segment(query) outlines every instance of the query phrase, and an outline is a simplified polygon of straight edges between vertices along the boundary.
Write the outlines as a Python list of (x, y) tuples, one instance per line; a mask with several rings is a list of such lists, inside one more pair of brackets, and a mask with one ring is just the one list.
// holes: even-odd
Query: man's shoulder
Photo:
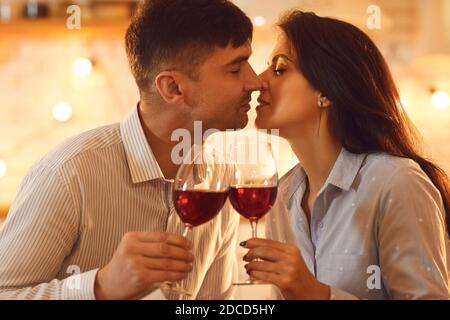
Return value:
[(120, 132), (119, 122), (114, 124), (106, 125), (89, 130), (74, 136), (67, 139), (57, 146), (40, 160), (37, 162), (41, 165), (54, 169), (60, 168), (67, 163), (81, 156), (108, 148), (114, 147), (118, 144), (122, 143)]

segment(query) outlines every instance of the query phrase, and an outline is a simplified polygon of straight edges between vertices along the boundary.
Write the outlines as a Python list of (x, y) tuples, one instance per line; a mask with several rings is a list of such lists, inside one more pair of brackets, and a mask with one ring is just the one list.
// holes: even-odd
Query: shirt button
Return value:
[(322, 229), (323, 229), (324, 225), (323, 222), (320, 222), (319, 224), (319, 228)]

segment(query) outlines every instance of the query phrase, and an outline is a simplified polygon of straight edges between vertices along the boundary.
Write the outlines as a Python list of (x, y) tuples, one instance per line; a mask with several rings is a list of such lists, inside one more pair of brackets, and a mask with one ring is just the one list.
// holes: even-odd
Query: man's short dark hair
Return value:
[(230, 44), (236, 48), (252, 39), (253, 27), (251, 20), (239, 8), (229, 1), (225, 0), (143, 0), (139, 6), (126, 33), (125, 37), (127, 54), (131, 70), (141, 91), (146, 91), (150, 83), (158, 73), (164, 70), (177, 69), (184, 71), (195, 80), (198, 76), (196, 72), (197, 68), (213, 51), (215, 47), (225, 48)]

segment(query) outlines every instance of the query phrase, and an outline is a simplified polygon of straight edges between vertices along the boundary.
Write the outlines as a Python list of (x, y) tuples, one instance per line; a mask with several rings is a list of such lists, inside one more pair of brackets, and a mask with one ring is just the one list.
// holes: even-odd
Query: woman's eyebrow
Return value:
[(285, 54), (278, 54), (274, 56), (271, 60), (266, 63), (269, 65), (275, 63), (279, 58), (283, 58), (291, 62), (292, 62), (294, 61)]

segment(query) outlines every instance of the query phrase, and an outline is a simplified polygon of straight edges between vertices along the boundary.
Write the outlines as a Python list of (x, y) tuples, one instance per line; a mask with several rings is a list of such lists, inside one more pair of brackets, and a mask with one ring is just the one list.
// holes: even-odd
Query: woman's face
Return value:
[(280, 136), (287, 138), (292, 134), (298, 134), (307, 130), (317, 130), (317, 126), (319, 119), (319, 111), (318, 104), (319, 92), (313, 88), (297, 68), (297, 58), (291, 49), (290, 43), (284, 32), (280, 31), (278, 39), (274, 50), (268, 63), (268, 67), (259, 77), (268, 84), (268, 89), (261, 92), (258, 100), (259, 104), (256, 109), (257, 115), (255, 122), (256, 127), (260, 129), (280, 129)]

